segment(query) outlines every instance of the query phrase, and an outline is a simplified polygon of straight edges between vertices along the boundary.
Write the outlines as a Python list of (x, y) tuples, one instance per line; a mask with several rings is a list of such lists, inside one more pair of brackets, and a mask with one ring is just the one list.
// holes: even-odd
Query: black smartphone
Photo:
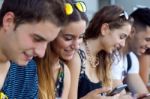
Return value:
[(147, 50), (146, 48), (145, 54), (146, 54), (150, 55), (150, 48), (148, 48)]
[(115, 88), (109, 93), (108, 92), (107, 96), (113, 96), (119, 93), (127, 87), (127, 84), (122, 84), (124, 85), (120, 85)]

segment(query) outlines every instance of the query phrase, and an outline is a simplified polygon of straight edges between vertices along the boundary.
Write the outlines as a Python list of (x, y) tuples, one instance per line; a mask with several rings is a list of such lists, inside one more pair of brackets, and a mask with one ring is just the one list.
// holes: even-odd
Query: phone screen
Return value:
[(109, 93), (108, 92), (107, 96), (111, 96), (115, 95), (119, 93), (127, 87), (127, 84), (122, 84), (124, 85), (120, 85), (115, 88)]

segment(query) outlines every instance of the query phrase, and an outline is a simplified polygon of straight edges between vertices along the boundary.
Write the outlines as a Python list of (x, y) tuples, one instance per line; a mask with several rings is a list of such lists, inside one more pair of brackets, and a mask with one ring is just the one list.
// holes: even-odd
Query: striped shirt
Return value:
[(16, 64), (12, 63), (11, 64), (11, 65), (6, 78), (4, 84), (2, 88), (2, 92), (6, 94), (7, 95), (9, 99), (37, 99), (38, 95), (38, 83), (37, 72), (36, 63), (32, 60), (27, 64), (28, 65), (24, 67), (22, 66), (17, 66)]

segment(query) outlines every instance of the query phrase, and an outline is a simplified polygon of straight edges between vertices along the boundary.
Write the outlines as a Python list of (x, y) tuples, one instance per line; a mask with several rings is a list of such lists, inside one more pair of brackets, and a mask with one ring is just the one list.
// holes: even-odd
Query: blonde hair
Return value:
[(52, 58), (50, 54), (51, 53), (53, 53), (49, 51), (51, 51), (50, 45), (48, 45), (45, 55), (46, 56), (42, 59), (36, 58), (36, 60), (38, 67), (38, 74), (39, 84), (38, 82), (39, 86), (39, 99), (55, 99), (55, 82), (53, 77), (52, 66)]
[(98, 53), (99, 61), (99, 65), (95, 68), (97, 68), (96, 71), (97, 76), (98, 76), (100, 81), (102, 81), (103, 85), (103, 86), (112, 87), (111, 71), (112, 58), (110, 54), (109, 54), (104, 51), (102, 51)]

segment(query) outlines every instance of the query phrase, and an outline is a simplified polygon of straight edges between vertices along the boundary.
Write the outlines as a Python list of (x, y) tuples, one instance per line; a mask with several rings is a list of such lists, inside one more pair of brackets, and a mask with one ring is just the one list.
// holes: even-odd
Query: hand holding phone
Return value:
[(119, 93), (127, 87), (127, 84), (122, 84), (124, 85), (120, 85), (115, 88), (109, 93), (108, 92), (107, 96), (113, 96)]

